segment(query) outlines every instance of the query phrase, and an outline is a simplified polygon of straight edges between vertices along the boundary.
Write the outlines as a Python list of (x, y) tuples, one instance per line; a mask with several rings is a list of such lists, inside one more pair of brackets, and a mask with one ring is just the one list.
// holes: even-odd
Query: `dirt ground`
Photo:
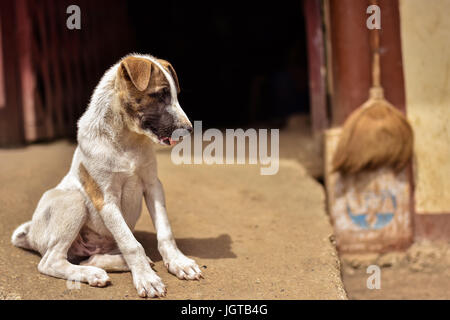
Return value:
[[(350, 299), (450, 299), (450, 243), (428, 242), (414, 243), (406, 252), (394, 252), (383, 254), (345, 255), (341, 256), (343, 266), (342, 271), (344, 284)], [(369, 276), (366, 272), (368, 265), (378, 265), (381, 269), (381, 289), (368, 289), (366, 283)]]
[[(340, 275), (339, 260), (331, 240), (332, 229), (325, 211), (325, 197), (323, 187), (311, 178), (304, 166), (281, 151), (280, 168), (278, 174), (270, 176), (260, 176), (259, 165), (229, 165), (225, 166), (193, 165), (175, 166), (170, 159), (170, 149), (158, 149), (157, 154), (160, 178), (165, 188), (168, 211), (177, 243), (183, 252), (196, 260), (203, 271), (206, 279), (199, 281), (182, 281), (166, 272), (156, 248), (156, 238), (148, 212), (145, 208), (134, 233), (146, 250), (151, 259), (156, 262), (155, 269), (168, 287), (167, 299), (346, 299)], [(112, 284), (105, 288), (93, 288), (83, 283), (78, 289), (62, 280), (49, 277), (38, 273), (37, 268), (40, 255), (11, 246), (10, 237), (17, 225), (30, 219), (37, 202), (44, 191), (56, 185), (67, 171), (75, 145), (62, 141), (53, 143), (33, 145), (25, 148), (9, 150), (0, 150), (0, 238), (0, 299), (139, 299), (133, 286), (130, 273), (110, 273)], [(288, 138), (282, 138), (282, 145), (288, 143)]]

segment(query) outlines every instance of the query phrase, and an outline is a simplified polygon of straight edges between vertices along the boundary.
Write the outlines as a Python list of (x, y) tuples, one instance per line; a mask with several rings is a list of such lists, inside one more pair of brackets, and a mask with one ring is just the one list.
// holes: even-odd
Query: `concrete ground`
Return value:
[[(167, 272), (156, 249), (156, 239), (153, 227), (145, 206), (135, 232), (136, 238), (142, 243), (148, 254), (156, 264), (154, 268), (168, 287), (167, 299), (345, 299), (346, 295), (340, 276), (339, 260), (331, 240), (332, 229), (325, 211), (325, 197), (323, 187), (313, 179), (297, 160), (282, 158), (278, 174), (271, 176), (260, 176), (259, 165), (187, 165), (175, 166), (170, 159), (170, 149), (164, 148), (157, 153), (160, 178), (165, 188), (168, 211), (178, 246), (185, 254), (195, 259), (203, 271), (205, 279), (198, 281), (181, 281)], [(22, 149), (0, 150), (0, 263), (0, 299), (139, 299), (133, 285), (130, 273), (116, 273), (110, 274), (112, 284), (105, 288), (94, 288), (82, 283), (79, 288), (65, 281), (39, 274), (36, 267), (41, 257), (37, 254), (14, 247), (10, 242), (11, 233), (21, 223), (30, 220), (37, 202), (44, 191), (55, 186), (68, 170), (75, 145), (63, 141), (54, 143), (33, 145)]]
[[(421, 241), (415, 243), (405, 251), (399, 252), (390, 252), (382, 254), (346, 254), (341, 256), (344, 285), (350, 299), (396, 299), (400, 300), (409, 299), (431, 299), (450, 300), (450, 243), (444, 242), (435, 242)], [(380, 267), (380, 289), (368, 289), (366, 283), (370, 274), (366, 272), (368, 265), (376, 265)]]

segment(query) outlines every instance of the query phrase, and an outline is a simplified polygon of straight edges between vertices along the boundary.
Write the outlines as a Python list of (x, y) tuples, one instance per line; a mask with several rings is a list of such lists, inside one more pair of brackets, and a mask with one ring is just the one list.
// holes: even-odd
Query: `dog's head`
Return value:
[(160, 59), (137, 56), (128, 56), (121, 61), (116, 79), (116, 89), (118, 90), (121, 112), (129, 129), (135, 132), (146, 135), (151, 138), (154, 142), (166, 145), (171, 145), (175, 144), (171, 137), (173, 132), (178, 129), (184, 129), (186, 134), (192, 131), (192, 125), (184, 112), (181, 108), (178, 102), (177, 95), (180, 91), (178, 79), (174, 69), (170, 63), (164, 60)]

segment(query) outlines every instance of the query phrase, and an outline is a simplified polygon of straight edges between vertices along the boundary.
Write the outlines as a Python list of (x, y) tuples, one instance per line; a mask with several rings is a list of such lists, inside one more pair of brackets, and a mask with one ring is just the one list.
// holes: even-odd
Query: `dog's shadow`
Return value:
[[(237, 257), (231, 250), (231, 245), (232, 241), (230, 236), (226, 233), (214, 238), (204, 238), (200, 239), (194, 238), (181, 238), (175, 239), (177, 246), (185, 255), (200, 258), (212, 259), (235, 258)], [(156, 262), (162, 259), (157, 249), (157, 243), (156, 234), (154, 233), (143, 231), (135, 231), (134, 234), (137, 240), (141, 243), (145, 250), (147, 255), (152, 261)]]

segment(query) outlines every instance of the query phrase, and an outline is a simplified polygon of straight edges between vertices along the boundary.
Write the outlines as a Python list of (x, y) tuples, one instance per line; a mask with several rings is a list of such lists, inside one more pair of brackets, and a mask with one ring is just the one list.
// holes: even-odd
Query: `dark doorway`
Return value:
[(128, 6), (130, 21), (135, 32), (136, 46), (135, 51), (150, 54), (169, 60), (177, 71), (181, 86), (180, 103), (192, 120), (202, 120), (205, 127), (244, 126), (262, 124), (269, 126), (281, 126), (288, 115), (295, 113), (309, 113), (308, 86), (305, 28), (302, 1), (290, 2), (285, 1), (269, 2), (259, 2), (252, 5), (229, 2), (211, 2), (207, 5), (188, 1), (163, 1), (159, 2), (145, 1), (129, 1)]

